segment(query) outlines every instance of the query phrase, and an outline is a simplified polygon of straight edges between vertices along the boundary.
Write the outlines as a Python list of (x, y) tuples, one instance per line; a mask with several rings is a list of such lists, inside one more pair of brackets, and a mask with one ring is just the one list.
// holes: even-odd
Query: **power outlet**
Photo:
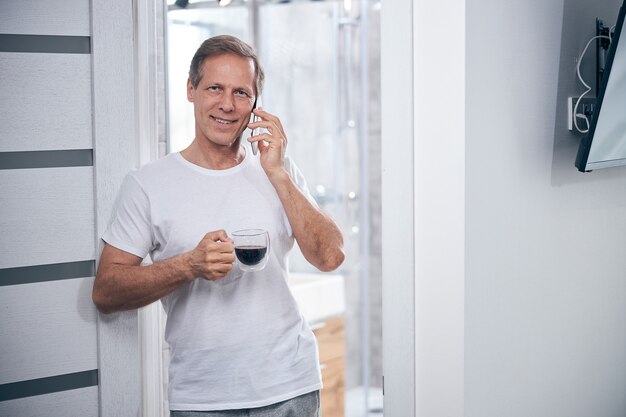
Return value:
[[(574, 112), (576, 104), (579, 99), (578, 97), (568, 97), (568, 128), (570, 131), (579, 130), (575, 128), (574, 117), (578, 117), (577, 123), (579, 128), (584, 130), (588, 129), (595, 107), (596, 99), (583, 97), (578, 104), (578, 108), (576, 110), (576, 116)], [(585, 122), (585, 117), (587, 118), (587, 122)]]

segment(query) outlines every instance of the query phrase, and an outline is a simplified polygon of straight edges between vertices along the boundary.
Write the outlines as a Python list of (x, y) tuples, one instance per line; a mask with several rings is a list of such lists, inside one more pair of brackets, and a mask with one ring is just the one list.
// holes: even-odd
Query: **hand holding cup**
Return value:
[(189, 264), (196, 277), (202, 277), (209, 280), (217, 280), (225, 277), (231, 270), (235, 259), (233, 242), (228, 236), (224, 230), (216, 230), (206, 234), (196, 247), (189, 255)]

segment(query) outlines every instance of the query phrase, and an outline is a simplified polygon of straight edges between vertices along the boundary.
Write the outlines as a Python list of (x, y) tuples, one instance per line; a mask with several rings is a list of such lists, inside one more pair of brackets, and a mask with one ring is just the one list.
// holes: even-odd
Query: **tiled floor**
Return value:
[(368, 405), (369, 412), (365, 413), (364, 407), (365, 409), (364, 391), (362, 387), (357, 387), (346, 392), (346, 412), (345, 417), (383, 417), (383, 400), (382, 389), (378, 388), (370, 387), (368, 391), (369, 400)]

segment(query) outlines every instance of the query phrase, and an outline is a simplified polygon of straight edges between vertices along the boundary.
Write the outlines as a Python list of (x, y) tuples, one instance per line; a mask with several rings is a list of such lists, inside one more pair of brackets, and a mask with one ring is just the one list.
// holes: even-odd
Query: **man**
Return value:
[[(336, 224), (315, 205), (297, 168), (285, 154), (287, 139), (279, 118), (254, 105), (262, 90), (264, 77), (262, 68), (252, 48), (234, 37), (219, 36), (206, 40), (197, 51), (191, 63), (187, 88), (188, 100), (194, 104), (195, 138), (189, 147), (129, 174), (122, 188), (115, 218), (102, 237), (105, 242), (93, 288), (93, 301), (102, 313), (142, 307), (161, 298), (167, 314), (166, 338), (171, 348), (169, 399), (172, 417), (199, 416), (250, 416), (301, 417), (318, 416), (321, 379), (314, 336), (301, 315), (287, 285), (287, 255), (296, 240), (305, 258), (323, 272), (334, 270), (344, 261), (343, 238)], [(230, 231), (259, 227), (269, 231), (271, 245), (268, 263), (262, 271), (244, 273), (236, 263)], [(258, 143), (259, 155), (255, 156), (242, 138), (246, 128), (266, 128), (265, 133), (251, 136), (246, 141)], [(140, 265), (146, 255), (151, 255), (152, 265)], [(251, 111), (260, 121), (249, 123)]]

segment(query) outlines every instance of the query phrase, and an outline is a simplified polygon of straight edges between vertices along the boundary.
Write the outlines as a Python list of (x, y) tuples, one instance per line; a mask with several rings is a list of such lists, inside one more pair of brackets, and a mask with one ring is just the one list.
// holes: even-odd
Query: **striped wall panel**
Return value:
[(21, 285), (4, 286), (0, 291), (0, 304), (4, 310), (0, 318), (0, 338), (2, 345), (0, 352), (0, 385), (58, 375), (69, 374), (97, 368), (96, 312), (91, 300), (92, 277), (80, 278)]
[(71, 167), (69, 168), (55, 168), (0, 170), (0, 211), (2, 215), (0, 222), (0, 235), (4, 236), (0, 242), (0, 268), (11, 268), (32, 265), (53, 264), (65, 262), (91, 260), (95, 259), (95, 245), (93, 189), (93, 167)]
[(93, 145), (92, 129), (91, 63), (89, 54), (57, 54), (0, 52), (0, 102), (3, 112), (0, 128), (0, 152), (19, 151), (73, 149), (91, 149)]
[(3, 33), (26, 34), (61, 35), (90, 36), (90, 2), (86, 0), (67, 0), (51, 2), (43, 0), (22, 0), (16, 1), (2, 0), (0, 4), (0, 27)]
[(98, 417), (98, 388), (94, 386), (85, 388), (64, 391), (4, 401), (0, 401), (0, 416), (13, 417), (67, 417), (71, 416), (90, 417)]
[(44, 0), (0, 1), (0, 195), (0, 304), (3, 313), (0, 318), (0, 416), (97, 416), (99, 411), (97, 313), (91, 299), (96, 254), (93, 157), (93, 117), (91, 37), (91, 0), (71, 0), (51, 3)]

